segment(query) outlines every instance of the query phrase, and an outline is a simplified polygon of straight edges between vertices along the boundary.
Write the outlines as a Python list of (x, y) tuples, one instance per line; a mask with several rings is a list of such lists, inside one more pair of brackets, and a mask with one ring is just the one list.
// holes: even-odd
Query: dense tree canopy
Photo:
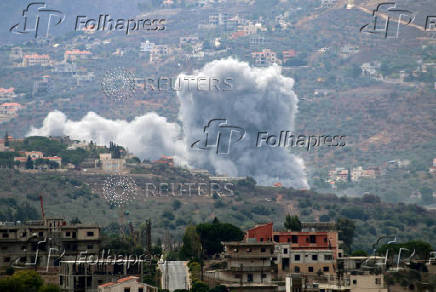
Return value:
[(284, 226), (287, 230), (296, 231), (301, 231), (302, 227), (302, 225), (297, 215), (293, 216), (292, 217), (289, 213), (285, 218)]
[(222, 241), (239, 241), (243, 239), (244, 235), (241, 229), (231, 224), (227, 223), (221, 223), (217, 219), (210, 223), (204, 223), (197, 225), (196, 229), (198, 234), (199, 234), (204, 254), (209, 255), (213, 255), (219, 253), (223, 251)]

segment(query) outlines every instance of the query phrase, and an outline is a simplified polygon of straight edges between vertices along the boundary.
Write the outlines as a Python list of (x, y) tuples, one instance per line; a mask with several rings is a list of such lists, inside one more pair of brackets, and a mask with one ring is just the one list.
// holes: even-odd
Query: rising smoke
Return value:
[[(109, 120), (91, 112), (77, 122), (69, 120), (63, 113), (57, 111), (49, 113), (40, 129), (32, 128), (28, 135), (55, 136), (67, 135), (74, 139), (92, 140), (100, 144), (107, 144), (111, 141), (124, 146), (142, 159), (156, 159), (163, 155), (173, 155), (178, 163), (196, 168), (204, 168), (217, 174), (224, 174), (232, 176), (253, 176), (260, 185), (270, 185), (279, 181), (285, 186), (291, 186), (295, 188), (308, 188), (303, 160), (281, 147), (256, 147), (257, 132), (262, 131), (278, 134), (282, 131), (292, 131), (297, 110), (297, 98), (292, 89), (294, 83), (293, 79), (282, 76), (279, 67), (275, 66), (267, 68), (252, 68), (246, 63), (231, 59), (212, 61), (189, 77), (215, 78), (220, 81), (231, 78), (232, 87), (230, 91), (214, 90), (208, 91), (188, 90), (185, 85), (182, 91), (177, 92), (180, 103), (179, 118), (183, 126), (183, 138), (181, 128), (177, 124), (169, 122), (155, 113), (148, 113), (129, 122), (121, 120)], [(228, 123), (245, 129), (246, 133), (244, 139), (231, 146), (229, 154), (224, 156), (217, 155), (215, 151), (201, 151), (192, 149), (191, 144), (204, 136), (204, 127), (211, 119), (226, 119)], [(182, 81), (185, 75), (179, 76)]]
[(228, 156), (218, 156), (215, 151), (196, 151), (189, 148), (188, 159), (192, 166), (206, 169), (233, 176), (253, 176), (259, 184), (270, 185), (276, 182), (280, 182), (284, 185), (299, 188), (308, 188), (303, 160), (290, 153), (287, 149), (267, 147), (257, 148), (256, 144), (257, 132), (262, 131), (278, 134), (282, 131), (293, 131), (295, 117), (297, 110), (297, 98), (292, 89), (294, 83), (293, 79), (282, 76), (278, 65), (267, 68), (252, 68), (246, 63), (231, 59), (212, 61), (205, 65), (203, 69), (192, 74), (198, 77), (213, 77), (219, 80), (232, 78), (232, 91), (217, 90), (203, 91), (184, 90), (177, 93), (180, 100), (179, 118), (183, 123), (183, 127), (185, 143), (189, 146), (195, 141), (204, 137), (204, 127), (211, 119), (224, 119), (231, 125), (242, 127), (246, 132), (244, 139), (238, 143), (232, 144)]
[(154, 160), (158, 159), (163, 155), (173, 155), (181, 164), (185, 164), (185, 148), (183, 142), (180, 138), (181, 129), (179, 125), (174, 123), (169, 123), (165, 117), (162, 117), (155, 113), (148, 113), (142, 116), (136, 118), (130, 122), (122, 120), (111, 120), (100, 116), (93, 112), (90, 112), (79, 121), (68, 120), (63, 112), (55, 111), (49, 113), (47, 117), (44, 119), (42, 127), (38, 129), (32, 128), (26, 136), (69, 136), (73, 139), (93, 141), (99, 145), (108, 145), (111, 141), (128, 148), (129, 151), (132, 152), (140, 158)]

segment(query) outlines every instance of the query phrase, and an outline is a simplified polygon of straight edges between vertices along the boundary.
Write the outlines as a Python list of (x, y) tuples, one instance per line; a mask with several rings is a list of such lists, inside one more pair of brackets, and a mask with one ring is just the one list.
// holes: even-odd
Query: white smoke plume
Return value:
[(90, 112), (79, 121), (73, 121), (68, 119), (62, 112), (56, 111), (49, 113), (43, 122), (42, 128), (37, 129), (33, 127), (26, 136), (69, 136), (73, 139), (93, 141), (100, 145), (108, 145), (111, 141), (128, 148), (129, 150), (142, 159), (148, 159), (153, 160), (158, 159), (163, 155), (169, 155), (173, 156), (182, 164), (184, 164), (185, 154), (183, 141), (180, 138), (181, 131), (180, 126), (174, 123), (169, 123), (165, 117), (162, 117), (155, 113), (148, 113), (142, 116), (136, 118), (130, 122), (122, 120), (111, 120), (100, 116), (93, 112)]
[[(192, 143), (205, 137), (204, 128), (210, 120), (217, 119), (227, 120), (228, 125), (244, 128), (246, 132), (244, 139), (232, 145), (227, 156), (219, 156), (213, 148), (209, 151), (190, 149), (188, 159), (191, 165), (219, 173), (234, 176), (253, 176), (259, 184), (268, 185), (279, 182), (283, 185), (298, 188), (308, 188), (303, 160), (290, 153), (286, 148), (256, 147), (257, 135), (259, 131), (266, 131), (271, 134), (280, 135), (280, 131), (294, 131), (294, 122), (297, 109), (297, 98), (293, 90), (294, 80), (283, 76), (278, 65), (267, 68), (251, 68), (248, 63), (242, 62), (230, 58), (211, 62), (189, 77), (217, 78), (220, 83), (226, 79), (231, 79), (231, 91), (218, 90), (204, 91), (182, 89), (178, 94), (180, 101), (179, 119), (183, 122), (183, 128), (186, 146), (191, 147)], [(216, 130), (212, 135), (215, 142), (218, 134)], [(182, 79), (186, 77), (182, 75), (178, 77)]]
[[(148, 113), (129, 122), (122, 120), (111, 120), (90, 112), (79, 121), (71, 121), (62, 113), (57, 111), (49, 113), (40, 129), (32, 128), (28, 135), (51, 136), (67, 135), (74, 139), (92, 140), (99, 144), (109, 145), (110, 140), (125, 147), (142, 159), (157, 159), (162, 155), (172, 155), (178, 163), (197, 168), (204, 168), (214, 173), (235, 176), (253, 176), (260, 185), (271, 185), (278, 182), (285, 186), (291, 186), (295, 188), (308, 188), (303, 160), (294, 155), (282, 147), (256, 147), (256, 140), (258, 131), (265, 131), (279, 136), (280, 131), (292, 131), (297, 110), (297, 98), (292, 89), (294, 83), (293, 79), (282, 76), (280, 70), (277, 66), (266, 68), (252, 68), (246, 63), (231, 59), (212, 61), (189, 77), (202, 77), (218, 78), (221, 90), (202, 91), (187, 89), (185, 85), (177, 94), (180, 101), (179, 118), (183, 126), (183, 137), (182, 130), (178, 124), (170, 123), (164, 118), (155, 113)], [(229, 125), (240, 127), (246, 130), (245, 138), (232, 145), (228, 155), (217, 155), (215, 149), (203, 150), (195, 150), (191, 148), (192, 143), (205, 137), (204, 127), (212, 119), (226, 119)], [(231, 91), (222, 91), (222, 80), (231, 78)], [(185, 75), (180, 75), (180, 81)]]

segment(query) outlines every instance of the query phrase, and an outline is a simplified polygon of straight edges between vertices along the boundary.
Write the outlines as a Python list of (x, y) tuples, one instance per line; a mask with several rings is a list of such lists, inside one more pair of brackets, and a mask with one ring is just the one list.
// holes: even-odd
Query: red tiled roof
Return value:
[(97, 287), (105, 288), (103, 287), (108, 287), (113, 285), (117, 283), (109, 282), (108, 283), (102, 284)]
[(27, 161), (27, 158), (25, 157), (14, 157), (14, 161)]
[(117, 279), (117, 283), (121, 283), (135, 279), (136, 280), (139, 278), (135, 276), (127, 276), (129, 277), (122, 278), (118, 280)]
[(20, 107), (22, 106), (18, 103), (4, 103), (0, 105), (0, 106), (5, 107)]
[(36, 54), (32, 54), (24, 55), (24, 58), (27, 59), (31, 58), (38, 59), (44, 59), (49, 58), (49, 55), (45, 54), (44, 55), (40, 55), (35, 53)]
[(65, 55), (88, 55), (92, 53), (89, 51), (83, 51), (76, 49), (72, 50), (67, 50), (65, 53)]
[(291, 57), (292, 55), (292, 57), (296, 56), (296, 54), (295, 50), (291, 50), (293, 49), (290, 50), (282, 51), (283, 55), (287, 57)]
[(118, 284), (126, 282), (132, 280), (138, 280), (139, 278), (135, 276), (127, 276), (129, 277), (122, 278), (117, 280), (117, 282), (111, 282), (99, 285), (98, 287), (104, 288), (105, 287), (109, 287)]
[(8, 89), (4, 88), (0, 88), (0, 93), (13, 93), (15, 89), (16, 88), (10, 88)]
[(237, 31), (231, 34), (233, 35), (231, 37), (234, 39), (245, 36), (248, 34), (244, 31)]
[(55, 157), (43, 157), (43, 159), (54, 160), (61, 160), (61, 157), (53, 156)]

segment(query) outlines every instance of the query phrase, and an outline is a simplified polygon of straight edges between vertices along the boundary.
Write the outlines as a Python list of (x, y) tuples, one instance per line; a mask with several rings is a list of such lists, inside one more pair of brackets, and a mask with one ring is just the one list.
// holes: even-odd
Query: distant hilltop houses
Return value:
[[(127, 174), (132, 173), (141, 174), (160, 173), (169, 168), (181, 168), (176, 166), (176, 162), (172, 156), (163, 155), (158, 159), (151, 161), (146, 159), (142, 161), (131, 153), (126, 149), (111, 142), (109, 147), (97, 145), (90, 141), (74, 140), (67, 136), (61, 137), (31, 137), (24, 139), (16, 139), (9, 135), (0, 140), (0, 152), (8, 152), (7, 160), (0, 158), (0, 168), (14, 168), (23, 172), (56, 171), (60, 172), (75, 171), (79, 171), (84, 174)], [(248, 179), (246, 176), (235, 177), (224, 174), (214, 174), (205, 169), (182, 169), (198, 179), (205, 179), (215, 183), (229, 183)], [(29, 144), (28, 139), (37, 139), (30, 143), (38, 143), (47, 144), (48, 142), (40, 139), (46, 139), (63, 144), (63, 146), (57, 155), (48, 155), (36, 147), (36, 149), (21, 151), (23, 144)], [(276, 183), (275, 187), (282, 187), (281, 183)], [(78, 156), (83, 155), (82, 158), (77, 160)], [(70, 153), (74, 151), (78, 152)]]
[(0, 124), (3, 122), (9, 121), (11, 119), (17, 116), (19, 111), (24, 107), (19, 103), (13, 102), (6, 102), (4, 103), (0, 103)]
[[(362, 179), (374, 179), (386, 173), (386, 171), (402, 168), (407, 168), (410, 164), (410, 160), (392, 160), (386, 162), (381, 166), (376, 166), (365, 168), (359, 166), (352, 168), (343, 168), (339, 167), (328, 171), (328, 177), (326, 181), (328, 183), (334, 188), (336, 187), (336, 183), (341, 182), (341, 183), (356, 182), (360, 181)], [(435, 172), (436, 174), (436, 167)]]
[(32, 151), (28, 152), (20, 151), (19, 154), (24, 155), (19, 157), (14, 157), (14, 162), (16, 162), (16, 167), (24, 169), (25, 168), (30, 168), (28, 163), (32, 163), (32, 169), (36, 168), (39, 169), (47, 169), (49, 168), (54, 169), (61, 168), (62, 164), (62, 158), (57, 156), (44, 156), (43, 152), (36, 151)]
[(15, 92), (15, 88), (11, 87), (12, 88), (1, 88), (0, 86), (0, 101), (9, 101), (14, 99), (18, 96), (17, 95)]
[(433, 175), (436, 175), (436, 158), (434, 158), (433, 161), (432, 167), (429, 169), (429, 173)]

